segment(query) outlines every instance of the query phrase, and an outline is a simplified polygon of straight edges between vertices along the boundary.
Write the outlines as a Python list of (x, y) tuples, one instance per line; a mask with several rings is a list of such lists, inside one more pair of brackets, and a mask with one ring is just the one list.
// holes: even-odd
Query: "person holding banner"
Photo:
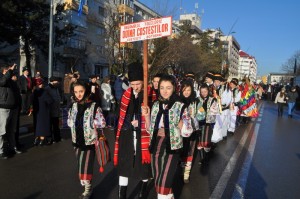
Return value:
[(147, 105), (142, 107), (142, 115), (145, 117), (147, 130), (151, 136), (150, 153), (151, 151), (151, 162), (152, 172), (154, 179), (154, 185), (159, 199), (169, 199), (174, 198), (172, 186), (174, 181), (174, 179), (180, 156), (180, 150), (183, 146), (183, 137), (188, 137), (192, 134), (193, 130), (190, 117), (187, 110), (176, 94), (176, 86), (175, 77), (168, 75), (161, 77), (159, 84), (159, 94), (158, 101), (154, 102), (150, 115), (150, 109)]
[(149, 150), (150, 136), (145, 127), (145, 117), (141, 115), (141, 108), (143, 101), (143, 68), (141, 63), (136, 62), (128, 65), (128, 75), (131, 87), (124, 92), (121, 99), (120, 106), (119, 120), (117, 129), (114, 154), (114, 164), (117, 168), (119, 177), (119, 193), (118, 195), (119, 199), (125, 199), (126, 195), (129, 178), (134, 178), (142, 181), (139, 194), (139, 198), (145, 198), (148, 181), (151, 175), (150, 163), (151, 159)]

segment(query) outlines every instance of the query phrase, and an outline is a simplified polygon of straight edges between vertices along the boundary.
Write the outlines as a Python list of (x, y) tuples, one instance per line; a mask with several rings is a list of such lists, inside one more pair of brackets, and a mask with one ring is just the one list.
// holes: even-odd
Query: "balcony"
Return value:
[[(78, 11), (80, 1), (78, 0), (65, 0), (65, 10), (69, 10), (70, 9)], [(82, 13), (86, 14), (87, 16), (88, 12), (88, 8), (87, 4), (84, 4), (83, 7)]]
[(72, 58), (83, 57), (85, 55), (86, 47), (86, 41), (78, 39), (73, 38), (69, 38), (66, 44), (63, 49), (63, 57)]
[(121, 13), (130, 14), (128, 15), (134, 16), (134, 9), (124, 4), (122, 4), (118, 6), (118, 13), (123, 14)]

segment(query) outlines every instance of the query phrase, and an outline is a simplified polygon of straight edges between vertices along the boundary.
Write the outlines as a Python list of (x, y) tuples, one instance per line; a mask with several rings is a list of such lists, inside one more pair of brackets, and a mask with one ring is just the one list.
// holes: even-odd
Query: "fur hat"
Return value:
[(144, 77), (143, 76), (143, 67), (142, 63), (138, 62), (135, 62), (128, 65), (128, 77), (130, 82), (135, 81), (143, 81)]

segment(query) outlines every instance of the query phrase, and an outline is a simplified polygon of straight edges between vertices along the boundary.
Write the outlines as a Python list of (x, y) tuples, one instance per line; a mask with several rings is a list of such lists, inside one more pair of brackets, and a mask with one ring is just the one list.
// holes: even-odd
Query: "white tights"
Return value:
[[(128, 177), (120, 176), (119, 177), (119, 185), (122, 186), (128, 186)], [(146, 182), (149, 180), (147, 179), (141, 181)]]

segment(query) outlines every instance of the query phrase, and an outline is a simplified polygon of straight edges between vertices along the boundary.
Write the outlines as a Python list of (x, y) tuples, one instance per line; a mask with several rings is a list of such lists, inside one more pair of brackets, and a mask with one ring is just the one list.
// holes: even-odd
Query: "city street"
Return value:
[[(235, 134), (220, 142), (212, 154), (208, 164), (199, 165), (197, 156), (192, 169), (190, 183), (185, 185), (180, 177), (180, 168), (177, 173), (178, 178), (174, 183), (175, 199), (193, 199), (220, 198), (224, 199), (239, 198), (263, 199), (268, 198), (273, 199), (300, 198), (300, 191), (298, 183), (300, 179), (300, 169), (299, 165), (300, 155), (300, 133), (299, 129), (300, 123), (300, 114), (298, 110), (292, 119), (287, 117), (287, 106), (282, 118), (277, 118), (277, 105), (272, 102), (261, 101), (259, 105), (259, 117), (246, 124), (239, 126)], [(0, 160), (0, 175), (1, 199), (75, 199), (82, 193), (83, 189), (80, 184), (77, 176), (75, 155), (71, 144), (70, 133), (68, 129), (63, 129), (62, 134), (64, 141), (50, 145), (52, 146), (33, 147), (33, 133), (21, 132), (21, 141), (25, 146), (26, 151), (7, 160)], [(93, 185), (94, 189), (92, 199), (117, 199), (118, 187), (118, 179), (117, 170), (113, 167), (112, 162), (107, 165), (103, 173), (98, 172), (99, 166), (95, 161)], [(130, 199), (136, 198), (139, 190), (139, 181), (129, 180), (129, 185), (127, 195)], [(112, 154), (114, 142), (114, 132), (106, 129), (105, 134), (108, 138)], [(148, 199), (155, 199), (156, 195), (152, 181), (150, 181)], [(26, 115), (21, 117), (22, 130), (27, 128), (30, 122)]]

